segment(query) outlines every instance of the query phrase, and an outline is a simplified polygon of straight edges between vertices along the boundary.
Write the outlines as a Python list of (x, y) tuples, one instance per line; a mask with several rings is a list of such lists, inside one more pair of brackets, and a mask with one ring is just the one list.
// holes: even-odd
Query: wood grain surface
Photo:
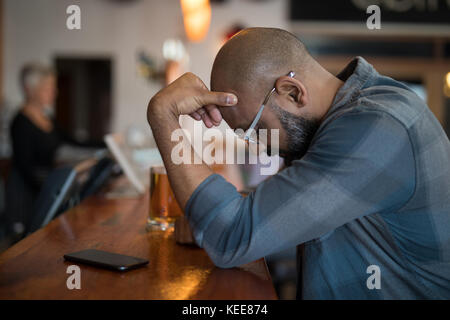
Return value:
[[(7, 250), (0, 255), (0, 299), (240, 299), (277, 299), (264, 259), (259, 260), (239, 268), (221, 269), (214, 266), (204, 250), (196, 247), (176, 244), (173, 232), (146, 231), (146, 223), (148, 208), (148, 194), (137, 198), (109, 199), (103, 195), (93, 196), (57, 218), (44, 228), (34, 233)], [(65, 284), (70, 275), (66, 273), (67, 267), (73, 263), (64, 261), (63, 254), (90, 248), (114, 252), (148, 259), (149, 263), (146, 267), (122, 273), (81, 265), (81, 290), (69, 290)]]

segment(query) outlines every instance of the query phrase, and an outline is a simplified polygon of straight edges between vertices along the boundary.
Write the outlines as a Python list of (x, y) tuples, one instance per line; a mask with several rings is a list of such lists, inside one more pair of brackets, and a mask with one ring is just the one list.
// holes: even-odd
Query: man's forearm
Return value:
[(170, 183), (176, 198), (183, 210), (187, 202), (192, 194), (202, 181), (214, 172), (203, 162), (200, 164), (194, 164), (193, 157), (198, 157), (187, 139), (183, 139), (183, 143), (189, 144), (182, 150), (191, 150), (192, 159), (191, 164), (182, 163), (177, 165), (172, 161), (171, 156), (173, 148), (181, 142), (177, 141), (171, 141), (171, 137), (173, 132), (181, 129), (177, 116), (160, 105), (155, 105), (149, 109), (148, 118), (156, 142), (163, 159), (168, 175)]

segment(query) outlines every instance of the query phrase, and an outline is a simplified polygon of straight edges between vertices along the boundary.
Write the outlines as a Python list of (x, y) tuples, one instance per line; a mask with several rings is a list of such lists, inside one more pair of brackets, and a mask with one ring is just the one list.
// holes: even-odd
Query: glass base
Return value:
[(164, 219), (160, 218), (152, 219), (148, 218), (147, 221), (147, 225), (146, 227), (147, 231), (153, 230), (164, 231), (169, 231), (169, 232), (174, 230), (174, 220), (172, 219)]

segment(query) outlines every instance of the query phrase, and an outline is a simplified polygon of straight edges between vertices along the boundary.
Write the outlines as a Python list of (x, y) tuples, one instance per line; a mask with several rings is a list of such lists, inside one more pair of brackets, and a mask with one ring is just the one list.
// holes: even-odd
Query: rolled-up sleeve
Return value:
[(202, 182), (188, 200), (185, 211), (197, 243), (204, 248), (215, 264), (220, 267), (231, 267), (250, 262), (267, 255), (320, 237), (346, 223), (365, 215), (398, 210), (411, 198), (415, 187), (415, 166), (414, 155), (407, 128), (389, 115), (381, 112), (349, 112), (333, 121), (319, 131), (306, 155), (301, 159), (293, 162), (292, 166), (261, 183), (256, 190), (247, 197), (242, 197), (232, 185), (219, 175), (212, 175)]

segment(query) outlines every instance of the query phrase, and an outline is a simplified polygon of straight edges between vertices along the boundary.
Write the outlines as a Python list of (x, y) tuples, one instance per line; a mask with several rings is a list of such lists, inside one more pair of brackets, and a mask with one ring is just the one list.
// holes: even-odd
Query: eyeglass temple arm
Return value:
[[(261, 107), (251, 124), (249, 128), (252, 129), (256, 126), (256, 124), (259, 120), (262, 114), (264, 108), (266, 104), (270, 97), (276, 89), (275, 90), (275, 86), (269, 93), (266, 97)], [(295, 76), (295, 72), (291, 71), (286, 75), (292, 78)], [(250, 132), (247, 132), (245, 136), (246, 139), (248, 139), (250, 135)]]
[(249, 128), (254, 128), (254, 127), (259, 120), (262, 114), (264, 108), (271, 95), (275, 90), (275, 88), (273, 88), (268, 95), (265, 100), (263, 104), (262, 104), (260, 109), (252, 122)]

